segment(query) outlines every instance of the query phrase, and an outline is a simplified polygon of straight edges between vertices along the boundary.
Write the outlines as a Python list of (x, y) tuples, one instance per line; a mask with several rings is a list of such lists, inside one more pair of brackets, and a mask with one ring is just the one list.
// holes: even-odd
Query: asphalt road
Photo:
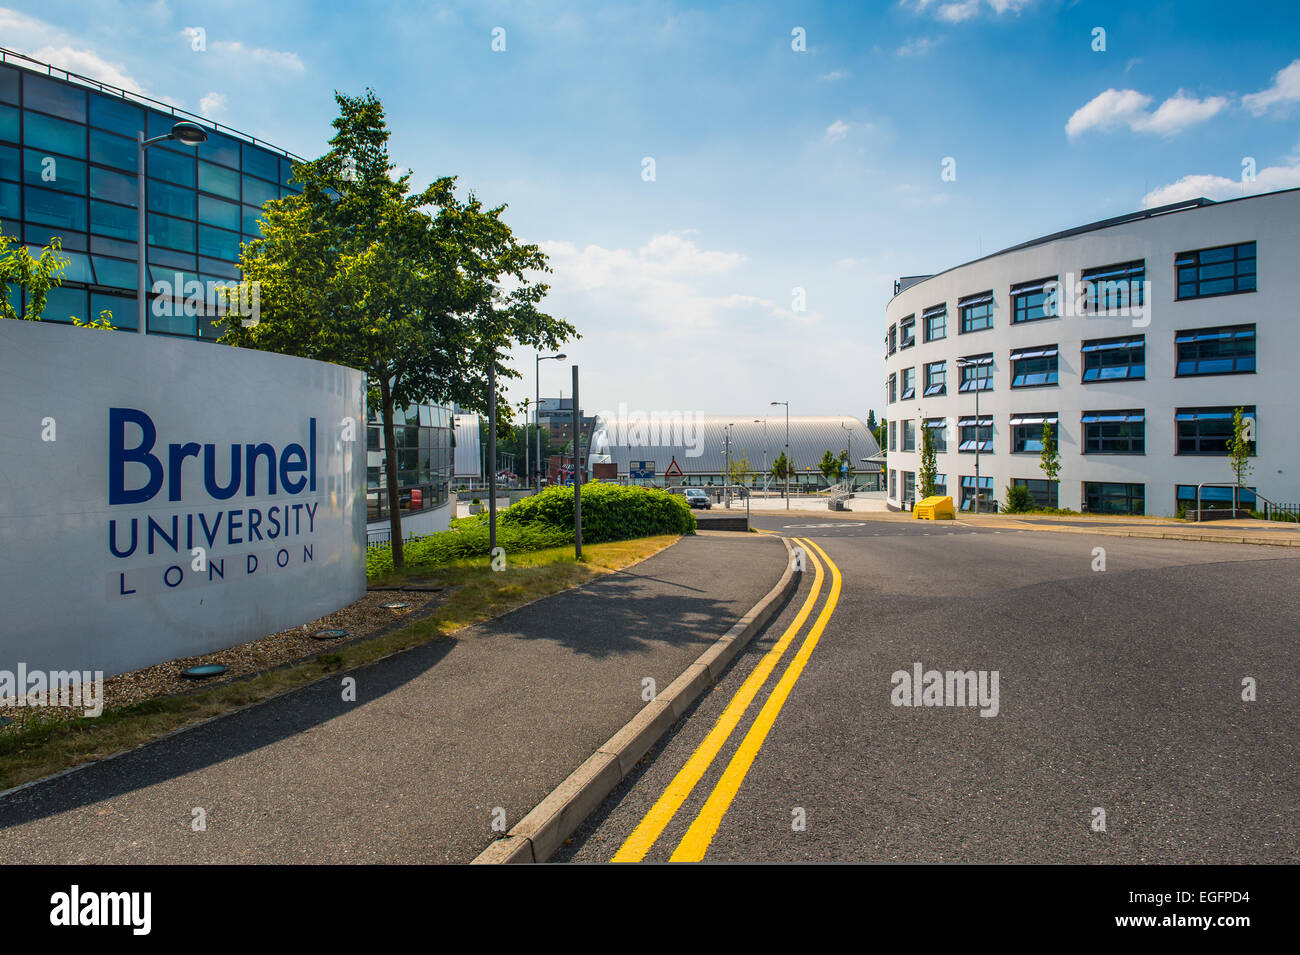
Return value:
[[(714, 758), (695, 757), (707, 767), (642, 858), (667, 861), (707, 806), (726, 808), (703, 856), (706, 861), (837, 860), (926, 862), (1293, 863), (1300, 855), (1300, 667), (1295, 644), (1300, 614), (1300, 559), (1292, 549), (987, 529), (946, 523), (874, 522), (763, 515), (754, 525), (818, 543), (842, 573), (842, 591), (821, 636), (755, 752), (755, 720), (827, 602), (830, 572), (809, 615)], [(727, 705), (802, 608), (815, 576), (810, 565), (797, 595), (723, 677), (576, 834), (557, 861), (608, 862), (656, 804), (673, 804), (666, 791), (714, 728)], [(894, 672), (922, 669), (998, 672), (998, 713), (984, 718), (977, 706), (894, 706)], [(736, 787), (736, 754), (748, 734), (754, 759)], [(1257, 680), (1257, 700), (1244, 702), (1242, 680)]]

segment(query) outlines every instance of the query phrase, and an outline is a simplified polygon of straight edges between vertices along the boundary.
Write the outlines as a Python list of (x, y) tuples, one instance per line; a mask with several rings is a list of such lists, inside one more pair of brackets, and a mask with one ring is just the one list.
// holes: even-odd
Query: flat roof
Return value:
[[(953, 270), (988, 260), (1009, 253), (1023, 250), (1078, 235), (1153, 218), (1157, 216), (1189, 211), (1206, 207), (1223, 205), (1300, 191), (1299, 187), (1222, 200), (1214, 200), (1204, 197), (1195, 198), (1109, 218), (1057, 232), (1014, 245), (975, 259), (964, 262), (902, 286), (895, 296), (918, 284)], [(916, 276), (907, 276), (899, 278), (899, 283), (906, 282)]]

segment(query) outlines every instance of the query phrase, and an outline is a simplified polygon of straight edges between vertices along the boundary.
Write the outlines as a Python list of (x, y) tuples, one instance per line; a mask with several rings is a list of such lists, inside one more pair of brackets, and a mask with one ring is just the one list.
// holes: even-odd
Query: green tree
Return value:
[(782, 481), (786, 478), (788, 474), (792, 475), (793, 471), (783, 450), (775, 459), (770, 472), (773, 478)]
[[(61, 242), (56, 238), (35, 258), (23, 244), (10, 247), (14, 240), (0, 231), (0, 317), (39, 321), (44, 310), (49, 289), (62, 285), (62, 273), (70, 260), (61, 255)], [(21, 314), (10, 301), (10, 288), (26, 292), (26, 304)]]
[(733, 456), (729, 464), (728, 484), (736, 485), (742, 485), (753, 470), (752, 466), (743, 448), (739, 457)]
[(887, 448), (887, 430), (888, 424), (887, 419), (881, 418), (878, 425), (874, 431), (874, 436), (877, 442), (878, 447), (884, 452)]
[(870, 431), (874, 434), (877, 428), (877, 424), (874, 413), (874, 410), (869, 410), (866, 424), (869, 431)]
[(918, 476), (920, 495), (922, 499), (934, 496), (937, 476), (937, 456), (932, 428), (925, 427), (922, 422), (921, 433), (921, 452)]
[(532, 276), (549, 271), (546, 258), (536, 245), (521, 245), (501, 217), (505, 207), (486, 208), (472, 193), (463, 201), (455, 195), (455, 177), (443, 177), (418, 192), (411, 191), (411, 172), (394, 177), (387, 149), (389, 134), (381, 102), (368, 90), (363, 97), (334, 94), (339, 110), (329, 151), (316, 160), (294, 165), (294, 177), (303, 191), (265, 204), (261, 237), (243, 246), (240, 265), (247, 282), (256, 284), (260, 313), (252, 322), (229, 311), (223, 320), (224, 343), (308, 357), (358, 368), (367, 375), (369, 407), (379, 408), (385, 439), (386, 476), (394, 568), (403, 566), (394, 423), (396, 410), (423, 401), (457, 402), (468, 411), (486, 412), (488, 367), (494, 367), (500, 393), (506, 380), (520, 374), (503, 363), (503, 353), (516, 343), (551, 351), (576, 334), (574, 327), (537, 309), (549, 288)]
[(1048, 481), (1055, 484), (1058, 479), (1061, 467), (1061, 461), (1056, 438), (1056, 428), (1048, 422), (1044, 422), (1041, 443), (1040, 466)]
[(1234, 508), (1240, 499), (1240, 493), (1246, 479), (1254, 469), (1248, 460), (1254, 449), (1253, 419), (1243, 417), (1243, 408), (1239, 407), (1234, 410), (1233, 421), (1233, 436), (1228, 443), (1229, 465), (1234, 475), (1235, 484), (1234, 497)]
[(827, 449), (818, 465), (819, 470), (829, 485), (839, 472), (840, 466), (840, 461), (838, 457)]

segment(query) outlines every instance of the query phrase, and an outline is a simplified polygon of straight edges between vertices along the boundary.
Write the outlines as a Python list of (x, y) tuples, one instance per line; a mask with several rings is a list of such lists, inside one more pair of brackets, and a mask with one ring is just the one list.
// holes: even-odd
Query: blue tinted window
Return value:
[(250, 206), (243, 206), (243, 231), (251, 236), (261, 236), (261, 228), (260, 224), (261, 210)]
[(242, 144), (243, 172), (252, 175), (275, 182), (279, 181), (279, 157), (249, 144)]
[(20, 167), (19, 150), (13, 147), (5, 146), (0, 146), (0, 179), (18, 180), (20, 176)]
[(71, 317), (75, 316), (85, 322), (88, 312), (88, 298), (86, 290), (64, 287), (49, 288), (44, 310), (41, 316), (42, 320), (47, 321), (70, 323)]
[[(89, 284), (94, 281), (89, 258), (85, 253), (62, 250), (55, 255), (64, 262), (64, 267), (60, 274), (63, 281)], [(29, 247), (29, 252), (34, 256), (39, 256), (42, 250), (35, 247)]]
[(25, 108), (38, 110), (78, 122), (84, 123), (86, 118), (86, 89), (29, 73), (24, 80), (23, 95)]
[(180, 269), (192, 273), (196, 267), (195, 255), (159, 248), (150, 248), (149, 253), (149, 262), (151, 266), (161, 265), (173, 269)]
[(80, 158), (86, 158), (86, 127), (78, 124), (33, 113), (24, 113), (24, 145), (42, 151), (59, 153)]
[(17, 108), (6, 106), (0, 106), (0, 140), (7, 140), (11, 142), (16, 142), (20, 139), (19, 132), (19, 112)]
[(191, 188), (195, 187), (195, 161), (192, 155), (182, 155), (168, 150), (151, 147), (146, 153), (147, 170), (150, 177), (160, 179)]
[(246, 204), (260, 206), (266, 202), (278, 198), (278, 187), (249, 176), (243, 176), (243, 200)]
[(84, 198), (60, 193), (51, 190), (29, 186), (24, 189), (25, 201), (25, 217), (27, 221), (79, 231), (86, 231), (86, 203)]
[(207, 196), (200, 196), (198, 202), (198, 218), (201, 223), (218, 226), (227, 229), (238, 231), (241, 220), (240, 208), (238, 204), (227, 202)]
[(208, 140), (197, 148), (199, 157), (203, 159), (236, 169), (240, 167), (240, 142), (216, 132), (209, 132)]
[(132, 241), (137, 240), (138, 234), (137, 211), (134, 209), (93, 200), (90, 202), (91, 232), (115, 238)]
[(183, 303), (172, 301), (170, 309), (172, 315), (158, 315), (154, 313), (152, 306), (147, 317), (148, 323), (148, 333), (153, 334), (164, 334), (181, 335), (191, 337), (197, 337), (197, 314), (184, 314), (192, 310), (185, 307)]
[(235, 171), (200, 160), (198, 164), (198, 188), (202, 191), (213, 193), (237, 201), (240, 197), (240, 175)]
[[(94, 321), (106, 316), (111, 324), (117, 328), (124, 329), (133, 329), (137, 328), (136, 317), (137, 306), (134, 299), (98, 293), (91, 293), (90, 298), (90, 313)], [(101, 315), (106, 311), (110, 312), (109, 316)]]
[(143, 109), (120, 99), (94, 94), (90, 94), (90, 125), (99, 127), (123, 134), (135, 139), (144, 124)]
[(279, 159), (280, 169), (280, 183), (292, 191), (300, 193), (302, 189), (301, 185), (295, 182), (291, 182), (293, 173), (293, 165), (292, 161), (286, 158)]
[(20, 188), (18, 184), (7, 182), (0, 182), (0, 222), (16, 220), (20, 218)]
[(27, 149), (24, 153), (24, 181), (29, 184), (38, 185), (65, 192), (84, 195), (87, 188), (85, 163), (62, 157), (48, 156), (37, 150)]
[(19, 101), (19, 73), (16, 69), (0, 66), (0, 102), (8, 103), (17, 105)]
[[(200, 270), (213, 276), (218, 277), (225, 281), (240, 278), (239, 268), (229, 262), (200, 257), (198, 261), (198, 265)], [(202, 252), (203, 242), (203, 227), (200, 227), (200, 249)]]
[(24, 239), (26, 243), (42, 248), (48, 246), (52, 248), (56, 242), (62, 249), (72, 251), (85, 251), (87, 246), (87, 238), (85, 233), (71, 231), (64, 229), (53, 229), (49, 226), (28, 223), (24, 228)]
[(229, 260), (237, 260), (239, 256), (240, 235), (236, 232), (231, 232), (205, 225), (200, 225), (198, 229), (199, 233), (199, 254)]
[(97, 284), (113, 287), (135, 289), (137, 285), (137, 263), (133, 261), (127, 261), (101, 256), (94, 256), (93, 260)]
[(152, 211), (185, 218), (193, 218), (195, 213), (195, 193), (191, 190), (172, 185), (159, 181), (151, 181), (147, 187), (147, 208)]
[[(112, 255), (121, 258), (126, 258), (134, 260), (137, 258), (137, 243), (94, 236), (91, 240), (90, 250), (95, 253)], [(92, 222), (95, 214), (92, 207)]]
[(109, 200), (134, 207), (138, 205), (138, 180), (135, 176), (118, 173), (92, 167), (90, 171), (90, 194), (92, 198)]
[(93, 129), (90, 132), (90, 157), (93, 162), (125, 170), (135, 174), (138, 168), (138, 143), (122, 137)]
[(153, 214), (148, 215), (148, 242), (152, 245), (156, 245), (188, 252), (194, 252), (196, 248), (195, 233), (195, 224), (191, 221), (187, 221)]

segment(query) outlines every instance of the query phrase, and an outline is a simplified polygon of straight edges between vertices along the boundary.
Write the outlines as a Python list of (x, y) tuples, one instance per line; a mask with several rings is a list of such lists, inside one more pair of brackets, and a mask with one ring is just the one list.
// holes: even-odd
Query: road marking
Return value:
[(678, 862), (702, 860), (726, 813), (744, 781), (745, 777), (789, 695), (817, 644), (836, 606), (842, 586), (842, 577), (839, 568), (817, 544), (809, 542), (831, 569), (832, 584), (825, 604), (799, 650), (774, 688), (702, 809), (675, 850), (670, 860)]
[(814, 524), (804, 524), (784, 525), (784, 529), (810, 529), (829, 528), (852, 527), (860, 527), (865, 526), (865, 522), (838, 522)]
[(712, 729), (611, 860), (615, 862), (632, 862), (641, 861), (710, 766), (776, 665), (807, 620), (821, 592), (824, 576), (822, 564), (807, 547), (807, 543), (795, 537), (795, 542), (804, 546), (806, 556), (815, 566), (815, 577), (810, 593), (794, 619), (778, 641), (759, 662), (727, 705)]

